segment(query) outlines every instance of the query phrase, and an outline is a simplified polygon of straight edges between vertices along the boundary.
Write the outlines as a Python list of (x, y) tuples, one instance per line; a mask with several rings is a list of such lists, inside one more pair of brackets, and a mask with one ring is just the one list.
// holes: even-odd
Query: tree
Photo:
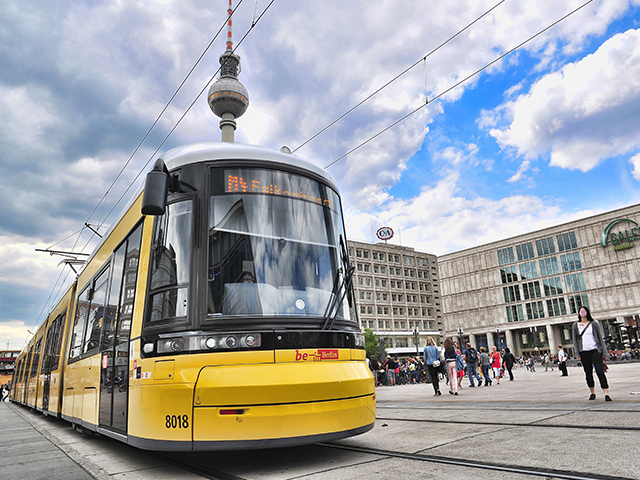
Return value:
[(374, 355), (377, 359), (379, 355), (379, 350), (380, 346), (379, 341), (371, 329), (365, 328), (364, 332), (366, 353), (367, 357)]

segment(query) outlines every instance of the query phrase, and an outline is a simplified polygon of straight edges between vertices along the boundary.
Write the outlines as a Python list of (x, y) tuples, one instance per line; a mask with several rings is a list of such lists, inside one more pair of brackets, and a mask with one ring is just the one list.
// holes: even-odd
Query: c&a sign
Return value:
[[(633, 247), (636, 240), (640, 240), (640, 227), (635, 221), (627, 219), (617, 219), (610, 223), (604, 230), (601, 237), (601, 246), (606, 247), (608, 242), (614, 246), (614, 250), (620, 250)], [(623, 231), (621, 230), (622, 226), (619, 226), (620, 223), (626, 223), (627, 228)]]

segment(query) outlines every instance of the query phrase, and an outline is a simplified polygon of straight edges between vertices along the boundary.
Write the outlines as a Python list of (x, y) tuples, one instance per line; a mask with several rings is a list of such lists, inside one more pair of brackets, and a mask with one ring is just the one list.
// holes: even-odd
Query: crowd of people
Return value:
[[(404, 359), (388, 356), (381, 362), (373, 355), (367, 359), (369, 366), (373, 373), (377, 385), (388, 386), (394, 386), (406, 384), (431, 383), (434, 389), (434, 395), (441, 395), (440, 385), (441, 381), (450, 386), (450, 393), (456, 395), (464, 377), (468, 376), (471, 387), (475, 387), (476, 381), (480, 385), (491, 386), (495, 380), (498, 385), (506, 373), (513, 380), (512, 368), (518, 361), (507, 348), (500, 351), (494, 346), (489, 353), (483, 346), (478, 353), (469, 343), (462, 352), (457, 342), (447, 338), (444, 343), (444, 351), (435, 346), (434, 340), (430, 339), (424, 350), (423, 355)], [(455, 378), (455, 382), (450, 382), (451, 377)]]
[[(457, 396), (465, 374), (468, 378), (470, 387), (491, 386), (494, 381), (499, 385), (501, 379), (509, 375), (509, 382), (514, 380), (513, 370), (517, 364), (526, 367), (527, 371), (534, 373), (536, 363), (542, 364), (547, 372), (557, 366), (562, 376), (568, 376), (567, 365), (568, 356), (562, 345), (558, 345), (558, 353), (554, 355), (547, 353), (526, 357), (516, 358), (509, 348), (499, 349), (494, 345), (489, 352), (483, 345), (478, 352), (469, 342), (463, 351), (454, 339), (449, 337), (444, 340), (442, 350), (437, 347), (432, 338), (428, 339), (422, 356), (400, 360), (388, 356), (381, 363), (372, 355), (367, 360), (375, 378), (376, 385), (384, 385), (393, 386), (408, 383), (430, 382), (434, 390), (434, 396), (443, 395), (439, 384), (444, 381), (449, 388), (447, 393)], [(638, 352), (608, 352), (599, 324), (594, 321), (588, 308), (583, 306), (579, 311), (578, 321), (573, 324), (573, 344), (576, 348), (576, 356), (584, 370), (586, 382), (590, 392), (589, 401), (596, 398), (593, 371), (595, 371), (604, 394), (605, 401), (611, 401), (606, 373), (608, 369), (605, 359), (611, 358), (616, 360), (638, 358)]]

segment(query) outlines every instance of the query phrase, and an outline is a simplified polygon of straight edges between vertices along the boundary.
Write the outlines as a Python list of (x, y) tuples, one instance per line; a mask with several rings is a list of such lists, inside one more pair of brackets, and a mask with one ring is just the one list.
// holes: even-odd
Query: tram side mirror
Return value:
[(143, 215), (149, 215), (156, 216), (165, 214), (170, 180), (170, 176), (167, 167), (162, 159), (158, 159), (155, 164), (152, 170), (148, 173), (146, 178), (141, 210)]

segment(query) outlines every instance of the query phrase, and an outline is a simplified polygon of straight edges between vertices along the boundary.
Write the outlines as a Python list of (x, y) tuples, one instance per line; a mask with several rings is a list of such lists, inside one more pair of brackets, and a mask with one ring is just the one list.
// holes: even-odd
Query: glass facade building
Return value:
[(512, 238), (441, 256), (437, 260), (440, 281), (445, 335), (459, 338), (464, 342), (469, 341), (477, 347), (509, 346), (515, 354), (527, 356), (538, 353), (556, 353), (559, 343), (572, 355), (571, 325), (577, 318), (577, 312), (582, 305), (590, 307), (594, 318), (600, 322), (606, 340), (612, 350), (639, 347), (640, 305), (640, 204)]

